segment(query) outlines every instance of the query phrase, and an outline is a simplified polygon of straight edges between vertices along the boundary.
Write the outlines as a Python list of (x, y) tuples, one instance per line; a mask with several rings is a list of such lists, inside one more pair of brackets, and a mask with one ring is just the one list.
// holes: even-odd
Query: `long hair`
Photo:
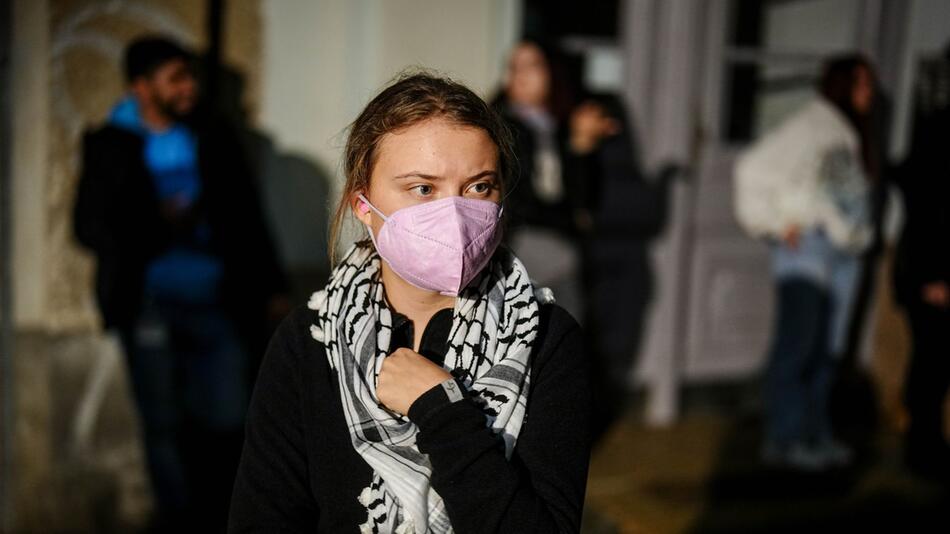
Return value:
[(510, 179), (516, 177), (516, 162), (509, 130), (499, 115), (478, 96), (465, 86), (444, 77), (424, 72), (402, 74), (373, 99), (350, 126), (344, 153), (343, 165), (346, 181), (330, 227), (329, 254), (332, 264), (337, 260), (337, 244), (343, 223), (350, 210), (350, 202), (355, 193), (368, 190), (379, 143), (383, 136), (434, 118), (447, 120), (456, 125), (478, 128), (486, 132), (498, 149), (499, 186), (503, 197)]
[[(876, 124), (876, 103), (879, 92), (876, 74), (869, 60), (859, 54), (850, 54), (831, 58), (825, 62), (818, 88), (819, 93), (845, 115), (858, 134), (861, 148), (862, 161), (869, 179), (877, 179), (879, 172), (879, 140)], [(869, 74), (874, 91), (871, 109), (864, 113), (859, 113), (853, 106), (853, 92), (859, 69), (863, 68)]]
[[(544, 59), (549, 75), (549, 89), (545, 104), (546, 109), (560, 124), (566, 122), (578, 99), (578, 86), (573, 81), (567, 58), (558, 48), (544, 41), (530, 37), (524, 37), (516, 44), (515, 48), (527, 45), (537, 47)], [(506, 88), (503, 86), (498, 88), (491, 102), (494, 107), (508, 103)]]

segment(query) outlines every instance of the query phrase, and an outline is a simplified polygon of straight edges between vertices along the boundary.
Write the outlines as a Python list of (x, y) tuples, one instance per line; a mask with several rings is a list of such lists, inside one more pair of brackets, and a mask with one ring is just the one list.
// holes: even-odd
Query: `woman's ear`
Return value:
[(370, 207), (366, 202), (359, 198), (360, 192), (354, 192), (351, 197), (350, 204), (354, 214), (364, 225), (371, 226), (371, 220)]

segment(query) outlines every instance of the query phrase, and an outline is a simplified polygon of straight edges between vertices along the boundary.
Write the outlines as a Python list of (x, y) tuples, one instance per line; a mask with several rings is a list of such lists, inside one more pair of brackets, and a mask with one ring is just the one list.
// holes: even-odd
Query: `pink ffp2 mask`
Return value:
[(424, 290), (437, 291), (443, 295), (456, 296), (485, 267), (501, 240), (500, 222), (502, 207), (495, 202), (454, 196), (399, 209), (388, 216), (384, 215), (361, 194), (358, 198), (384, 220), (378, 235), (374, 236), (371, 228), (367, 228), (378, 253), (396, 274), (409, 283)]

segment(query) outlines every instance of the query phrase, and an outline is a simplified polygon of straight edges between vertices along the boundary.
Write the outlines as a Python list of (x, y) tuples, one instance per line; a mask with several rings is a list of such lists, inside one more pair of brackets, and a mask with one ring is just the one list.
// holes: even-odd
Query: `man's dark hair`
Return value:
[(126, 50), (124, 61), (124, 69), (126, 81), (130, 83), (142, 76), (150, 76), (158, 68), (170, 61), (180, 59), (190, 63), (193, 57), (191, 53), (181, 46), (173, 41), (163, 37), (151, 36), (138, 39), (132, 42)]

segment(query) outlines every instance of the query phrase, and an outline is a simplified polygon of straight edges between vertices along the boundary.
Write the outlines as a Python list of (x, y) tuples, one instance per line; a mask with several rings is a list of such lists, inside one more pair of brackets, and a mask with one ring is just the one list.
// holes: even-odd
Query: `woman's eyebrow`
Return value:
[[(420, 178), (433, 181), (442, 180), (444, 177), (414, 171), (394, 176), (393, 179), (397, 180), (409, 178)], [(469, 181), (488, 176), (497, 176), (497, 171), (493, 170), (486, 170), (465, 179)]]
[(414, 171), (398, 175), (392, 178), (396, 180), (410, 178), (421, 178), (429, 180), (441, 180), (443, 177), (423, 173), (415, 171)]
[(486, 170), (481, 172), (466, 179), (466, 181), (476, 180), (477, 179), (490, 176), (493, 177), (497, 177), (498, 172), (494, 170)]

